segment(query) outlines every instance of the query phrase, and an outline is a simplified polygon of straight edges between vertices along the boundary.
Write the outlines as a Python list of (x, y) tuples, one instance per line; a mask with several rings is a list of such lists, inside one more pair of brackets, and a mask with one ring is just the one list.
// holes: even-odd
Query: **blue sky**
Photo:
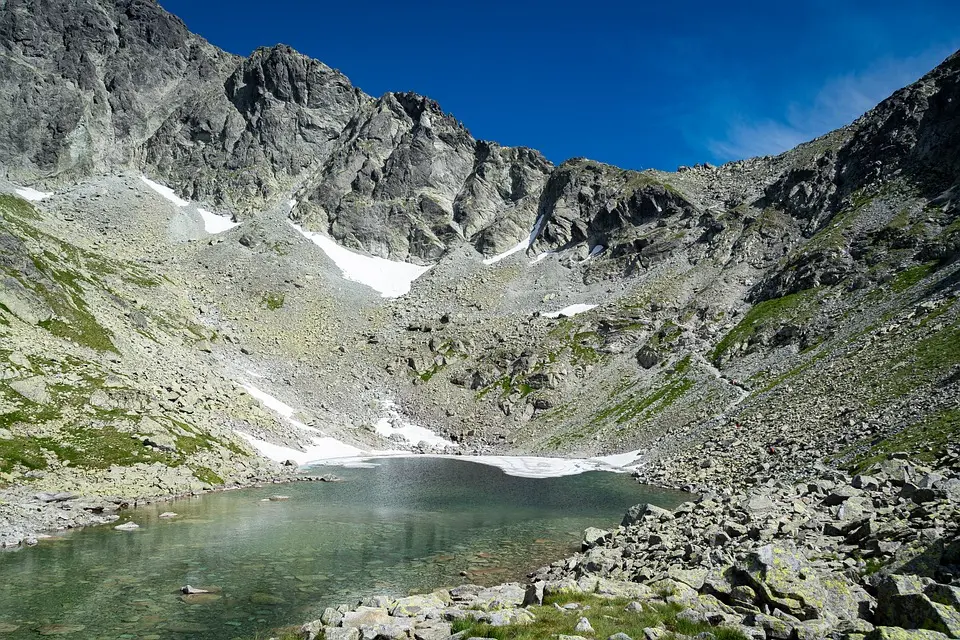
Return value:
[(678, 164), (717, 162), (778, 152), (852, 121), (896, 89), (915, 80), (960, 47), (960, 1), (804, 0), (792, 3), (684, 0), (671, 2), (534, 0), (424, 1), (413, 3), (376, 0), (331, 3), (301, 0), (159, 0), (162, 6), (181, 17), (191, 29), (227, 51), (246, 55), (259, 46), (285, 43), (340, 70), (365, 92), (377, 96), (389, 91), (414, 91), (432, 97), (467, 126), (475, 137), (539, 149), (555, 163), (578, 155), (629, 168), (675, 169)]

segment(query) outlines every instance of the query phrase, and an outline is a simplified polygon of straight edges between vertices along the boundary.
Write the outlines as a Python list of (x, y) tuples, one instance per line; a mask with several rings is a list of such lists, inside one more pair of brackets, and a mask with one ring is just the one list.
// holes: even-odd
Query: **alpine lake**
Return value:
[[(47, 636), (92, 639), (221, 639), (267, 637), (273, 629), (318, 618), (324, 608), (378, 594), (399, 596), (467, 583), (490, 585), (523, 579), (527, 573), (575, 552), (586, 526), (616, 528), (627, 508), (643, 501), (670, 508), (690, 497), (684, 493), (640, 485), (628, 475), (604, 472), (536, 479), (509, 476), (497, 468), (472, 462), (432, 458), (380, 459), (367, 468), (311, 467), (310, 473), (335, 473), (343, 482), (304, 482), (216, 493), (124, 511), (118, 523), (59, 534), (30, 548), (0, 554), (0, 638), (20, 639)], [(187, 584), (213, 592), (191, 596), (180, 593)], [(133, 531), (117, 531), (113, 527), (129, 520), (141, 526)], [(174, 511), (178, 516), (161, 520), (160, 513)], [(280, 493), (290, 499), (269, 501)]]

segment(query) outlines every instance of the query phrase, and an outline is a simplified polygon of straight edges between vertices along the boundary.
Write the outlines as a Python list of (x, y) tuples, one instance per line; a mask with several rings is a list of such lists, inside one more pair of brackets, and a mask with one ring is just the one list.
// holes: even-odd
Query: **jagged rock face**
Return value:
[(364, 106), (344, 132), (318, 180), (312, 184), (305, 201), (294, 215), (310, 227), (326, 229), (342, 243), (377, 255), (424, 261), (436, 259), (451, 245), (471, 241), (481, 252), (496, 253), (513, 245), (528, 232), (535, 216), (537, 198), (552, 167), (539, 153), (526, 149), (503, 148), (494, 143), (477, 142), (457, 120), (442, 111), (437, 103), (417, 94), (389, 94)]
[[(856, 193), (902, 175), (932, 197), (955, 184), (960, 171), (960, 51), (917, 82), (896, 92), (858, 120), (845, 131), (835, 132), (805, 146), (824, 147), (812, 159), (794, 165), (766, 190), (762, 205), (777, 207), (807, 222), (803, 229), (810, 236), (828, 223), (831, 216), (843, 208), (842, 204)], [(797, 150), (784, 155), (797, 155)]]
[(575, 160), (565, 164), (551, 176), (540, 203), (539, 218), (535, 230), (537, 250), (563, 250), (582, 244), (591, 252), (605, 251), (612, 257), (634, 254), (650, 255), (670, 250), (669, 241), (656, 228), (666, 226), (667, 219), (686, 220), (698, 215), (698, 209), (676, 190), (645, 173), (626, 171), (584, 160)]
[(922, 187), (939, 191), (955, 183), (960, 173), (960, 51), (917, 82), (898, 91), (857, 121), (853, 138), (839, 155), (839, 177), (849, 193), (880, 177), (888, 178), (905, 171)]
[(237, 67), (223, 83), (212, 84), (171, 115), (145, 144), (143, 156), (149, 171), (171, 179), (191, 200), (216, 202), (235, 212), (254, 211), (295, 186), (297, 182), (327, 159), (343, 129), (368, 97), (353, 87), (342, 74), (285, 46), (259, 50)]
[(26, 0), (11, 0), (0, 7), (0, 73), (4, 98), (0, 107), (0, 161), (11, 178), (23, 180), (81, 176), (117, 164), (130, 162), (136, 149), (181, 102), (189, 100), (199, 86), (216, 81), (234, 61), (234, 57), (215, 48), (188, 31), (183, 23), (149, 0), (125, 0), (113, 2), (54, 0), (42, 4)]
[[(580, 248), (581, 257), (596, 249), (608, 257), (647, 267), (694, 240), (700, 248), (724, 231), (723, 211), (740, 205), (781, 210), (798, 221), (802, 234), (812, 237), (862, 191), (902, 173), (935, 195), (951, 185), (960, 168), (960, 129), (956, 123), (960, 92), (960, 56), (956, 55), (919, 82), (899, 92), (851, 126), (774, 159), (764, 159), (737, 178), (733, 170), (715, 171), (697, 194), (676, 188), (673, 175), (629, 172), (586, 161), (572, 161), (557, 170), (538, 152), (478, 141), (436, 102), (412, 93), (389, 93), (375, 100), (352, 86), (344, 75), (283, 45), (257, 51), (244, 60), (209, 45), (151, 0), (56, 0), (42, 5), (24, 0), (9, 0), (0, 10), (0, 65), (5, 99), (0, 109), (0, 162), (14, 181), (63, 180), (130, 167), (172, 184), (183, 196), (246, 216), (297, 199), (292, 217), (309, 228), (323, 231), (348, 246), (374, 255), (430, 263), (465, 242), (487, 255), (502, 252), (534, 233), (536, 250)], [(771, 292), (807, 285), (779, 283)]]

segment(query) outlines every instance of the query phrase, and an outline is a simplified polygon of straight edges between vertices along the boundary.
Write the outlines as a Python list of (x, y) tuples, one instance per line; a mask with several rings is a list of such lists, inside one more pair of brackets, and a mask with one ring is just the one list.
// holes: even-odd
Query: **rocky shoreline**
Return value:
[[(322, 637), (332, 640), (460, 640), (501, 627), (498, 638), (526, 630), (524, 637), (596, 637), (593, 629), (618, 618), (597, 603), (606, 599), (624, 612), (621, 624), (635, 636), (611, 634), (609, 638), (654, 640), (669, 635), (682, 638), (692, 629), (712, 628), (696, 635), (703, 640), (724, 636), (763, 640), (811, 640), (822, 637), (855, 640), (960, 638), (960, 449), (952, 446), (930, 466), (910, 461), (906, 454), (893, 453), (854, 476), (820, 465), (810, 479), (788, 483), (769, 476), (743, 492), (708, 493), (671, 511), (644, 504), (633, 507), (615, 531), (587, 529), (580, 553), (532, 573), (527, 584), (509, 584), (486, 588), (470, 585), (397, 599), (380, 596), (326, 610), (321, 618), (303, 625), (294, 635), (309, 640)], [(641, 618), (641, 613), (672, 612), (670, 616)], [(653, 625), (636, 632), (640, 620)], [(559, 624), (553, 609), (564, 612)]]
[(270, 484), (286, 484), (294, 482), (325, 482), (336, 478), (322, 476), (298, 474), (293, 468), (285, 472), (255, 477), (243, 482), (234, 482), (220, 486), (159, 495), (111, 496), (87, 495), (67, 491), (57, 492), (38, 491), (33, 487), (23, 485), (0, 490), (0, 550), (35, 545), (39, 540), (61, 531), (111, 523), (119, 520), (123, 511), (148, 505), (198, 497), (212, 493), (260, 487)]

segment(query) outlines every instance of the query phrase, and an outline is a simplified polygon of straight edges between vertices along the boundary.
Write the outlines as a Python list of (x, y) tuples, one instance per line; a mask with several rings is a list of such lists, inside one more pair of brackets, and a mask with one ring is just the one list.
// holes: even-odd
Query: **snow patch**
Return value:
[(614, 467), (625, 468), (634, 468), (639, 465), (640, 461), (639, 459), (645, 451), (641, 449), (623, 453), (597, 457), (591, 459)]
[(307, 447), (303, 451), (267, 442), (241, 431), (234, 431), (242, 437), (263, 456), (277, 462), (292, 460), (298, 464), (303, 465), (321, 459), (354, 458), (365, 454), (362, 450), (329, 437), (316, 437), (312, 439), (312, 445)]
[(555, 254), (555, 252), (545, 252), (538, 255), (529, 262), (530, 266), (537, 264), (548, 257)]
[(538, 237), (546, 221), (546, 214), (541, 214), (537, 219), (529, 237), (529, 243), (531, 246)]
[(570, 317), (593, 309), (597, 307), (597, 305), (578, 303), (569, 306), (554, 312), (550, 312), (542, 314), (544, 317), (554, 319), (561, 317)]
[[(376, 460), (401, 457), (428, 457), (468, 461), (498, 467), (507, 475), (529, 478), (552, 478), (594, 471), (628, 473), (639, 465), (642, 450), (613, 455), (579, 459), (529, 456), (466, 456), (443, 454), (416, 454), (396, 450), (366, 451), (327, 436), (312, 437), (310, 445), (302, 451), (268, 442), (241, 431), (235, 431), (264, 457), (279, 462), (292, 460), (299, 465), (324, 465), (363, 468), (376, 466)], [(383, 405), (389, 415), (376, 422), (375, 431), (386, 439), (397, 433), (413, 445), (423, 444), (427, 446), (449, 448), (458, 446), (444, 439), (428, 429), (403, 420), (391, 401)], [(293, 419), (294, 408), (251, 385), (242, 386), (254, 398), (292, 424), (311, 431), (320, 432)]]
[(299, 226), (288, 221), (293, 228), (306, 238), (315, 244), (336, 264), (345, 279), (365, 285), (377, 291), (385, 298), (398, 298), (409, 292), (412, 282), (428, 271), (431, 266), (423, 266), (355, 253), (339, 245), (332, 239), (319, 233), (306, 231)]
[(492, 265), (510, 256), (525, 250), (529, 245), (529, 240), (523, 240), (515, 246), (502, 253), (486, 259), (482, 261), (484, 265)]
[(388, 412), (388, 416), (382, 418), (374, 425), (376, 433), (382, 437), (388, 439), (394, 435), (399, 435), (412, 446), (424, 445), (428, 447), (447, 448), (456, 448), (457, 445), (439, 436), (430, 429), (405, 421), (395, 409), (395, 405), (389, 402), (384, 404)]
[(242, 385), (243, 389), (267, 408), (279, 414), (286, 419), (291, 419), (295, 411), (292, 407), (284, 403), (278, 399), (266, 393), (251, 385)]
[[(212, 235), (218, 234), (240, 225), (240, 223), (233, 222), (230, 217), (214, 213), (199, 207), (195, 208), (203, 223), (205, 232)], [(141, 180), (157, 193), (176, 206), (181, 208), (190, 206), (190, 202), (181, 198), (170, 188), (151, 180), (145, 176), (141, 176)]]
[(153, 181), (144, 176), (141, 176), (141, 180), (157, 193), (173, 204), (179, 207), (185, 207), (189, 205), (189, 202), (181, 198), (170, 188)]
[(336, 466), (376, 466), (376, 460), (394, 458), (425, 457), (465, 461), (497, 467), (507, 475), (535, 479), (562, 477), (595, 471), (619, 473), (631, 473), (640, 463), (639, 457), (641, 450), (617, 455), (588, 458), (566, 458), (527, 456), (482, 456), (435, 454), (414, 454), (407, 452), (373, 452), (369, 455), (352, 458), (344, 457), (316, 460), (312, 464)]
[(22, 198), (32, 202), (38, 202), (53, 196), (55, 194), (48, 192), (42, 192), (29, 187), (24, 187), (22, 188), (16, 188), (15, 192)]
[(229, 218), (225, 216), (208, 211), (197, 206), (197, 211), (203, 220), (205, 231), (211, 234), (217, 234), (239, 226), (240, 223), (234, 222)]

